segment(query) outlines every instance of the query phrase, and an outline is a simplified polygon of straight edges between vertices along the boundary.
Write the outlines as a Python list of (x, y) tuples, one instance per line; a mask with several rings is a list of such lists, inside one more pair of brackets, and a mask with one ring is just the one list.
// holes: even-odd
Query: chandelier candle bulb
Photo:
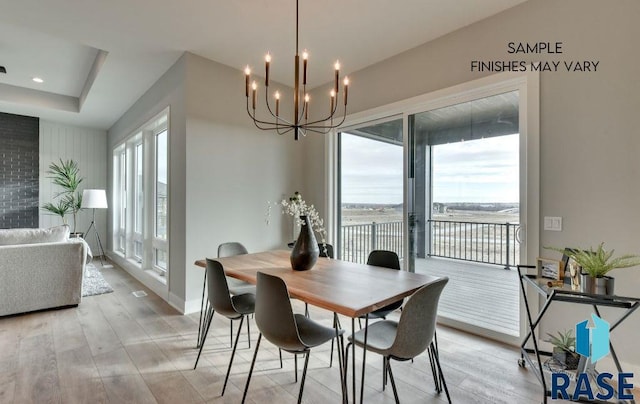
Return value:
[(330, 92), (330, 114), (333, 114), (334, 110), (334, 101), (336, 93), (333, 89)]
[(256, 107), (257, 89), (257, 83), (254, 81), (253, 80), (252, 87), (252, 107), (255, 111)]
[(309, 94), (305, 94), (304, 100), (305, 102), (304, 108), (305, 110), (305, 120), (308, 120), (309, 102), (310, 99)]
[(267, 53), (265, 57), (265, 73), (266, 71), (265, 80), (265, 86), (268, 87), (269, 83), (269, 68), (271, 60), (271, 57), (269, 53)]
[(303, 59), (303, 85), (307, 86), (306, 85), (307, 83), (307, 70), (308, 56), (308, 52), (305, 50), (304, 50), (302, 55)]
[(349, 81), (348, 77), (345, 77), (344, 82), (344, 103), (345, 107), (347, 105), (348, 89)]
[(250, 75), (251, 71), (248, 65), (245, 69), (244, 71), (245, 75), (245, 79), (246, 95), (245, 95), (248, 99), (249, 95), (249, 89)]
[(279, 107), (280, 95), (278, 91), (277, 90), (275, 94), (276, 104), (276, 108), (275, 106), (276, 112), (276, 116), (279, 116)]
[(339, 87), (339, 73), (340, 65), (339, 61), (336, 61), (335, 66), (335, 82), (334, 89), (336, 93), (338, 93)]

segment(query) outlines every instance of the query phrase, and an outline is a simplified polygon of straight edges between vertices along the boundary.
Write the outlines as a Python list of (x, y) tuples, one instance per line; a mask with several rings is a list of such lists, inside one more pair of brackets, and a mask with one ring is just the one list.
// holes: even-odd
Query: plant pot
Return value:
[(300, 219), (304, 222), (300, 229), (300, 233), (292, 250), (290, 258), (292, 269), (299, 271), (305, 271), (311, 269), (317, 261), (319, 256), (319, 249), (312, 226), (308, 217), (306, 216), (300, 216)]
[(552, 357), (559, 363), (563, 365), (566, 370), (573, 370), (577, 369), (579, 363), (580, 357), (577, 353), (573, 352), (569, 352), (563, 349), (558, 348), (554, 348)]
[(581, 291), (584, 293), (610, 295), (614, 295), (614, 278), (607, 276), (597, 277), (593, 277), (583, 272), (582, 272), (580, 281)]

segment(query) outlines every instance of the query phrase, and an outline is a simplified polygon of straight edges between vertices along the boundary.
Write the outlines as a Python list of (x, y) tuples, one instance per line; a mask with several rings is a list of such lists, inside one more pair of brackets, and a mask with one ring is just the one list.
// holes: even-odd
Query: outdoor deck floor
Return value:
[(512, 336), (519, 336), (519, 287), (517, 271), (513, 270), (506, 270), (499, 266), (437, 258), (420, 258), (416, 260), (415, 272), (439, 276), (448, 276), (450, 280), (444, 290), (439, 303), (439, 315), (443, 317)]

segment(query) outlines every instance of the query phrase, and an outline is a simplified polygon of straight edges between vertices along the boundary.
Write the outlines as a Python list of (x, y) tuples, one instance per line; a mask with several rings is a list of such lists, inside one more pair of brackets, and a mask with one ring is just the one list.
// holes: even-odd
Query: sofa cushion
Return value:
[(60, 226), (52, 227), (47, 229), (35, 228), (5, 229), (0, 229), (0, 245), (8, 245), (31, 244), (54, 242), (59, 242), (68, 241), (70, 230), (68, 225), (62, 225)]

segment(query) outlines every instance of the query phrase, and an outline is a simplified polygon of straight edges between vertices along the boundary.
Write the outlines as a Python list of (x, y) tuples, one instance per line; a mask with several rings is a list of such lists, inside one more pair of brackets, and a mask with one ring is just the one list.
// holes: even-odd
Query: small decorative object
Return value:
[(608, 251), (604, 249), (604, 243), (600, 243), (595, 250), (591, 247), (587, 250), (566, 248), (560, 249), (553, 247), (544, 247), (561, 252), (574, 261), (580, 268), (580, 288), (583, 293), (614, 295), (614, 279), (606, 274), (613, 269), (622, 268), (626, 268), (640, 265), (640, 256), (628, 254), (613, 258), (614, 250)]
[(563, 262), (544, 258), (538, 258), (537, 260), (538, 274), (539, 276), (557, 281), (562, 279), (564, 275), (563, 272)]
[(282, 209), (282, 213), (292, 216), (300, 226), (300, 233), (293, 247), (291, 255), (291, 263), (294, 270), (304, 271), (312, 268), (316, 263), (320, 253), (317, 240), (315, 236), (316, 231), (320, 237), (321, 243), (323, 246), (326, 242), (325, 236), (326, 232), (323, 221), (313, 205), (308, 205), (304, 200), (299, 192), (295, 192), (290, 198), (282, 200), (279, 204)]
[(579, 362), (579, 356), (575, 351), (575, 345), (576, 339), (572, 334), (572, 330), (566, 330), (563, 332), (557, 331), (557, 336), (549, 333), (546, 334), (550, 337), (545, 341), (550, 343), (554, 346), (553, 351), (553, 359), (563, 366), (568, 370), (576, 370)]

